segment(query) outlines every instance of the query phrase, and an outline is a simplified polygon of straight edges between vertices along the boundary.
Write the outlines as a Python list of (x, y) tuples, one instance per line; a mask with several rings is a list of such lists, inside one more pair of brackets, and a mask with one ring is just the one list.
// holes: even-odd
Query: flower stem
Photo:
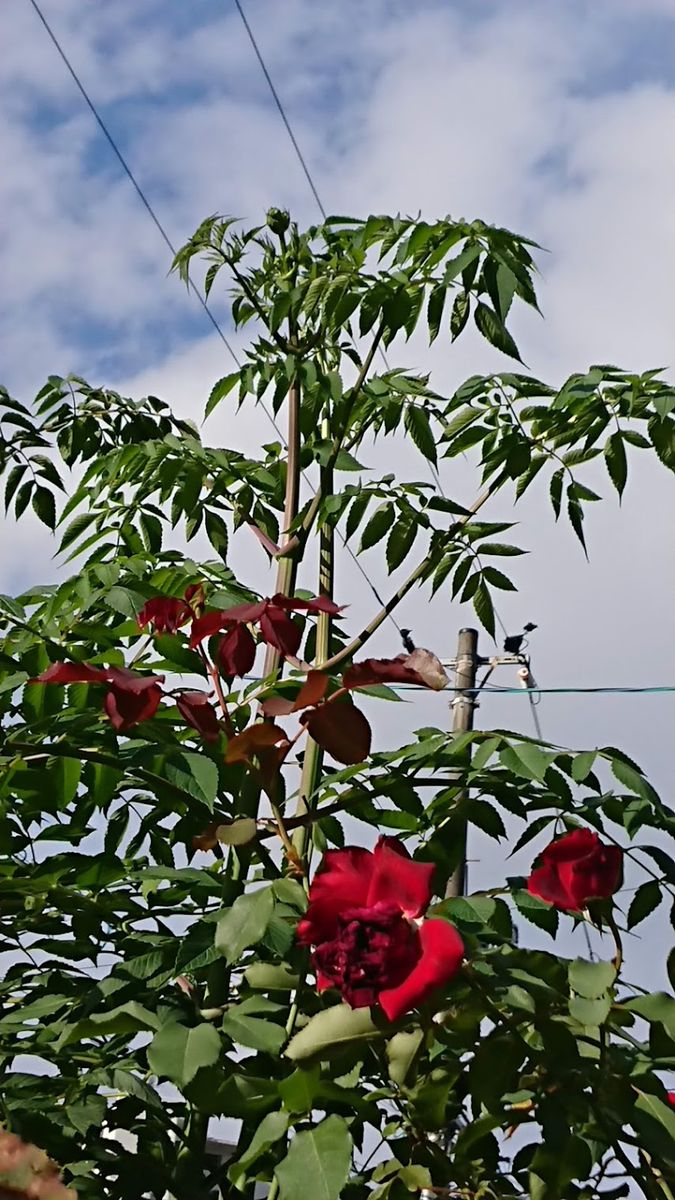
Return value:
[(616, 950), (613, 962), (618, 976), (621, 970), (623, 959), (623, 948), (621, 936), (613, 914), (610, 914), (607, 918), (607, 923), (613, 937)]

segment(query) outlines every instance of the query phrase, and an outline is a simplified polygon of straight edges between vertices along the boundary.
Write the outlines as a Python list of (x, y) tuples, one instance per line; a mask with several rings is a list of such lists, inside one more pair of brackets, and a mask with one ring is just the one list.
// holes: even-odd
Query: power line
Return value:
[[(129, 164), (80, 79), (76, 71), (39, 6), (36, 0), (28, 0), (32, 6), (106, 140), (171, 254), (175, 257), (176, 250), (156, 212), (136, 178)], [(200, 303), (217, 333), (237, 366), (242, 367), (238, 357), (213, 313), (192, 280), (188, 278), (189, 287)], [(373, 584), (364, 568), (340, 531), (338, 533), (343, 545), (367, 584), (380, 607), (385, 607), (384, 601)], [(284, 448), (288, 449), (287, 441), (271, 412), (263, 400), (258, 400), (262, 410), (277, 434)], [(303, 480), (314, 494), (315, 489), (303, 470)], [(400, 627), (390, 612), (388, 618), (400, 634)]]
[[(103, 120), (42, 11), (36, 0), (28, 0), (42, 24), (96, 122), (136, 193), (173, 257), (176, 255), (176, 250), (157, 214), (134, 175), (112, 134)], [(188, 280), (189, 287), (200, 302), (211, 323), (228, 350), (237, 365), (241, 365), (234, 350), (201, 294), (192, 281)]]
[(234, 0), (235, 4), (271, 93), (294, 149), (302, 169), (324, 221), (328, 218), (315, 184), (292, 128), (252, 30), (239, 0)]

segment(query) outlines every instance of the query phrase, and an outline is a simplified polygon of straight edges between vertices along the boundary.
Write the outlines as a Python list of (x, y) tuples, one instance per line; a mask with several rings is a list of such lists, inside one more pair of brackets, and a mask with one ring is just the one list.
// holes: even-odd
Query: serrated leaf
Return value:
[(404, 561), (414, 544), (417, 533), (417, 526), (413, 519), (402, 517), (392, 527), (387, 540), (386, 553), (386, 558), (389, 571), (393, 571)]
[(362, 533), (359, 552), (372, 547), (384, 538), (395, 519), (394, 505), (386, 503), (377, 508), (367, 523)]
[(454, 300), (450, 319), (450, 327), (452, 342), (459, 337), (466, 325), (470, 315), (470, 295), (466, 292), (461, 291), (457, 293)]
[(375, 1023), (368, 1008), (354, 1009), (345, 1004), (338, 1004), (316, 1014), (291, 1040), (284, 1052), (285, 1056), (293, 1061), (302, 1061), (322, 1055), (326, 1056), (340, 1051), (346, 1047), (381, 1036), (381, 1030)]
[(427, 320), (429, 331), (429, 344), (432, 344), (438, 335), (440, 329), (447, 292), (446, 288), (441, 282), (431, 289), (427, 309)]
[(212, 1025), (205, 1022), (193, 1028), (188, 1028), (174, 1021), (162, 1027), (155, 1036), (147, 1051), (148, 1062), (153, 1072), (159, 1076), (165, 1077), (181, 1087), (187, 1085), (202, 1068), (216, 1065), (221, 1054), (221, 1041), (217, 1031)]
[(239, 1012), (237, 1006), (232, 1006), (224, 1015), (222, 1023), (222, 1031), (237, 1044), (276, 1055), (286, 1039), (286, 1034), (283, 1027), (271, 1021), (244, 1013)]
[(405, 408), (404, 419), (404, 426), (420, 453), (429, 461), (436, 465), (437, 459), (436, 443), (434, 437), (426, 410), (418, 405), (410, 404)]
[(290, 1118), (288, 1114), (283, 1112), (272, 1112), (265, 1115), (257, 1127), (246, 1150), (239, 1157), (228, 1169), (228, 1179), (236, 1186), (245, 1179), (246, 1170), (287, 1132)]
[(343, 1118), (334, 1114), (324, 1119), (316, 1128), (297, 1133), (291, 1142), (287, 1156), (274, 1170), (279, 1183), (281, 1200), (296, 1200), (306, 1193), (311, 1180), (311, 1200), (337, 1200), (349, 1176), (352, 1156), (352, 1140), (347, 1124)]
[(627, 481), (627, 458), (622, 434), (617, 430), (609, 437), (605, 446), (605, 461), (610, 478), (621, 498)]
[(617, 973), (615, 965), (611, 962), (605, 961), (592, 962), (582, 959), (577, 959), (569, 963), (568, 974), (570, 988), (578, 995), (587, 999), (596, 999), (603, 996), (614, 983)]
[(627, 916), (627, 929), (633, 929), (659, 906), (663, 897), (660, 884), (655, 880), (650, 880), (638, 888), (630, 904)]
[(219, 782), (217, 765), (204, 755), (185, 751), (175, 762), (171, 761), (167, 763), (165, 770), (167, 779), (202, 802), (211, 811), (217, 795)]
[(473, 598), (473, 605), (477, 616), (488, 633), (494, 638), (495, 634), (495, 616), (493, 602), (487, 587), (481, 578), (475, 591)]
[(218, 404), (223, 400), (240, 380), (240, 372), (236, 371), (222, 378), (215, 384), (210, 393), (205, 409), (204, 417), (207, 418)]
[(522, 362), (516, 343), (507, 329), (496, 313), (488, 306), (482, 302), (478, 302), (474, 315), (474, 321), (479, 331), (488, 342), (503, 353)]
[(50, 490), (38, 485), (34, 488), (31, 499), (33, 509), (40, 520), (44, 524), (52, 531), (55, 529), (56, 521), (56, 515), (55, 502), (53, 494)]
[(236, 899), (231, 908), (227, 910), (219, 920), (216, 928), (215, 945), (218, 952), (231, 964), (237, 961), (245, 949), (258, 943), (264, 936), (273, 914), (274, 898), (270, 887), (266, 887), (252, 892), (246, 893)]

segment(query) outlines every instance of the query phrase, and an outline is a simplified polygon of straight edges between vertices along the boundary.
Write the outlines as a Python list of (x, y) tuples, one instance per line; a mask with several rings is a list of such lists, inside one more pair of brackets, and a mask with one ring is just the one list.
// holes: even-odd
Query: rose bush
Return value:
[(421, 920), (431, 901), (434, 865), (414, 861), (397, 838), (380, 837), (373, 851), (355, 847), (327, 852), (310, 888), (308, 912), (298, 926), (297, 937), (302, 944), (313, 946), (312, 958), (319, 991), (336, 987), (352, 1008), (378, 1005), (392, 1022), (422, 1004), (454, 977), (461, 965), (464, 949), (462, 940), (452, 925), (442, 918)]
[(622, 852), (619, 847), (602, 843), (598, 835), (587, 828), (575, 830), (552, 842), (540, 854), (540, 865), (530, 874), (527, 885), (530, 893), (562, 910), (579, 911), (585, 908), (590, 901), (607, 899), (612, 896), (619, 886), (622, 870)]

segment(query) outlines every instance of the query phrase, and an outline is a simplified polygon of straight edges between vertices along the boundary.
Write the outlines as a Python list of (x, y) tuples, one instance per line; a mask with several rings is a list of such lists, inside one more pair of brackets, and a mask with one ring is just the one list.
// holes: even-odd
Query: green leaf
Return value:
[(321, 1122), (316, 1128), (296, 1134), (291, 1143), (286, 1157), (274, 1170), (280, 1186), (280, 1200), (296, 1200), (310, 1189), (312, 1200), (337, 1200), (349, 1176), (352, 1156), (352, 1139), (344, 1118), (333, 1114)]
[(452, 342), (459, 337), (466, 325), (470, 315), (470, 294), (461, 290), (455, 297), (451, 313), (450, 322), (450, 327)]
[(622, 1006), (625, 1010), (636, 1013), (650, 1022), (656, 1022), (662, 1024), (671, 1039), (675, 1040), (675, 999), (666, 993), (658, 992), (628, 1000)]
[(569, 963), (568, 974), (570, 987), (577, 995), (589, 999), (593, 999), (604, 996), (608, 990), (614, 983), (617, 974), (615, 964), (605, 961), (591, 962), (581, 959), (576, 959)]
[(473, 597), (473, 605), (477, 616), (488, 633), (494, 638), (495, 634), (495, 618), (493, 602), (487, 587), (481, 578), (475, 590)]
[(672, 1164), (675, 1160), (675, 1109), (668, 1103), (651, 1093), (635, 1089), (638, 1096), (634, 1109), (634, 1115), (631, 1122), (636, 1128), (646, 1149), (652, 1154), (665, 1157)]
[(205, 419), (209, 416), (214, 409), (229, 393), (240, 380), (240, 372), (236, 371), (222, 378), (216, 383), (212, 389), (207, 402), (204, 415)]
[(627, 481), (627, 458), (622, 434), (617, 430), (608, 438), (604, 452), (607, 469), (611, 480), (621, 498)]
[(502, 352), (518, 360), (522, 361), (515, 341), (495, 312), (483, 302), (479, 302), (474, 313), (474, 321), (479, 331), (491, 345)]
[(227, 526), (224, 520), (218, 514), (205, 508), (204, 513), (204, 518), (206, 533), (210, 543), (224, 563), (227, 559), (227, 555), (229, 539)]
[(359, 551), (363, 551), (373, 546), (383, 539), (394, 521), (395, 513), (393, 505), (389, 503), (384, 503), (377, 508), (367, 523), (362, 533)]
[(350, 452), (345, 449), (340, 449), (337, 454), (335, 459), (334, 468), (336, 471), (351, 472), (365, 470), (363, 466)]
[(247, 1148), (237, 1160), (228, 1169), (228, 1179), (237, 1187), (244, 1182), (247, 1169), (274, 1145), (288, 1131), (289, 1117), (287, 1113), (279, 1111), (267, 1114), (257, 1127)]
[(436, 465), (437, 461), (436, 443), (434, 437), (426, 410), (418, 405), (410, 404), (405, 408), (404, 419), (404, 426), (420, 453), (429, 461)]
[(648, 916), (660, 905), (662, 898), (661, 885), (655, 880), (650, 880), (639, 887), (630, 904), (627, 916), (627, 929), (632, 929)]
[[(496, 568), (491, 566), (486, 566), (483, 570), (483, 578), (494, 587), (506, 591), (513, 592), (518, 590), (509, 578)], [(485, 551), (481, 546), (481, 554)]]
[(153, 1039), (147, 1051), (148, 1063), (155, 1074), (165, 1077), (182, 1088), (191, 1081), (200, 1069), (214, 1065), (218, 1062), (221, 1051), (221, 1041), (217, 1030), (210, 1024), (205, 1022), (193, 1028), (188, 1028), (174, 1021), (163, 1026)]
[(414, 521), (409, 518), (403, 517), (396, 522), (392, 527), (387, 541), (386, 552), (387, 565), (390, 572), (397, 568), (404, 561), (414, 544), (417, 532), (417, 527)]
[(431, 289), (428, 303), (427, 312), (427, 319), (429, 331), (429, 344), (432, 344), (438, 335), (440, 329), (447, 292), (446, 288), (441, 282)]
[(189, 752), (185, 752), (174, 762), (167, 762), (166, 767), (166, 776), (168, 780), (200, 801), (210, 809), (212, 809), (218, 790), (218, 769), (215, 763), (204, 755)]
[(222, 1031), (236, 1043), (272, 1054), (277, 1055), (286, 1038), (285, 1030), (278, 1024), (258, 1017), (240, 1013), (237, 1007), (233, 1006), (226, 1011), (222, 1023)]
[(559, 913), (555, 908), (524, 890), (520, 890), (513, 893), (513, 899), (520, 914), (534, 925), (555, 937), (559, 921)]
[(217, 838), (220, 843), (228, 845), (244, 845), (255, 839), (257, 832), (257, 821), (253, 818), (239, 818), (231, 823), (218, 826), (216, 833)]
[(421, 1028), (411, 1031), (401, 1031), (388, 1041), (386, 1048), (386, 1054), (390, 1079), (399, 1086), (404, 1086), (413, 1066), (418, 1052), (424, 1039), (424, 1032)]
[(515, 743), (503, 748), (499, 755), (504, 766), (521, 777), (543, 782), (547, 771), (555, 757), (555, 752), (547, 752), (530, 743)]
[(55, 502), (53, 494), (50, 490), (38, 485), (34, 488), (31, 500), (33, 508), (40, 521), (53, 531), (56, 524), (56, 517)]
[(236, 962), (244, 950), (257, 943), (263, 938), (273, 914), (274, 900), (270, 886), (241, 895), (219, 920), (216, 928), (215, 945), (218, 952), (224, 956), (229, 964)]
[(79, 514), (73, 520), (67, 527), (62, 536), (58, 552), (61, 553), (72, 544), (77, 541), (84, 532), (96, 519), (96, 513), (88, 512)]
[(316, 1014), (291, 1040), (283, 1053), (293, 1061), (302, 1061), (322, 1054), (325, 1056), (332, 1052), (338, 1052), (349, 1046), (381, 1036), (381, 1031), (372, 1019), (370, 1010), (366, 1008), (354, 1009), (345, 1004), (338, 1004)]
[(583, 1026), (599, 1026), (604, 1024), (610, 1011), (611, 1005), (611, 1000), (608, 996), (595, 999), (588, 999), (584, 997), (574, 997), (570, 999), (569, 1006), (570, 1015)]
[(596, 751), (587, 751), (576, 754), (572, 760), (571, 769), (571, 775), (573, 780), (578, 783), (583, 782), (589, 775), (593, 767), (596, 757)]
[(299, 984), (299, 975), (289, 967), (283, 964), (279, 965), (264, 963), (254, 963), (245, 970), (245, 979), (250, 988), (268, 991), (287, 991), (296, 989)]

